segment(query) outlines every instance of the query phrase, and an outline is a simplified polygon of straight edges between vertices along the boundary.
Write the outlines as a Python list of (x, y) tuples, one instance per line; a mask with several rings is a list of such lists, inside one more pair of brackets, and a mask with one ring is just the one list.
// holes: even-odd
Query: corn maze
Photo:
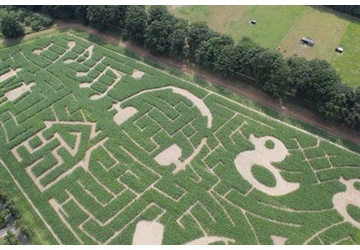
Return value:
[(360, 155), (333, 143), (270, 117), (239, 102), (128, 57), (111, 45), (101, 46), (86, 40), (74, 33), (63, 33), (0, 51), (0, 173), (11, 181), (33, 209), (34, 216), (38, 216), (57, 244), (360, 244)]

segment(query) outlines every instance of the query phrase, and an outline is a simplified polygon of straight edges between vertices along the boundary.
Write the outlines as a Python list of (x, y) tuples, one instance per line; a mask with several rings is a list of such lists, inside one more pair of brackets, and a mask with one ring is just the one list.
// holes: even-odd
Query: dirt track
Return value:
[[(347, 140), (355, 143), (360, 144), (360, 133), (358, 132), (348, 130), (341, 126), (327, 123), (319, 117), (313, 112), (305, 108), (291, 104), (281, 104), (277, 101), (271, 98), (266, 94), (262, 92), (256, 87), (250, 84), (240, 84), (231, 82), (208, 72), (182, 62), (175, 61), (166, 57), (150, 55), (150, 52), (142, 47), (134, 45), (129, 42), (122, 41), (120, 37), (104, 33), (101, 33), (90, 27), (75, 23), (62, 21), (58, 21), (56, 27), (50, 29), (56, 30), (55, 29), (65, 30), (69, 28), (85, 31), (115, 45), (122, 46), (142, 56), (172, 67), (202, 79), (218, 86), (224, 87), (241, 95), (251, 100), (264, 106), (269, 107), (277, 111), (281, 114), (284, 114), (302, 121), (315, 127), (326, 131), (330, 134)], [(49, 29), (43, 32), (49, 32)]]

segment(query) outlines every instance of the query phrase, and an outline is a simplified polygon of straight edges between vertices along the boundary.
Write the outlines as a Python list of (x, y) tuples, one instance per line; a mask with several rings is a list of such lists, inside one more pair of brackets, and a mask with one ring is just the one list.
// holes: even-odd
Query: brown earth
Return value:
[[(163, 56), (157, 56), (150, 54), (150, 52), (144, 48), (123, 40), (118, 36), (107, 33), (101, 33), (90, 27), (75, 23), (63, 21), (58, 21), (54, 27), (49, 30), (46, 30), (35, 34), (43, 33), (49, 33), (49, 31), (59, 29), (59, 30), (74, 29), (80, 30), (96, 36), (106, 41), (119, 46), (125, 47), (131, 51), (149, 59), (156, 61), (187, 73), (211, 83), (217, 86), (223, 87), (239, 94), (257, 103), (275, 110), (281, 114), (297, 119), (319, 129), (324, 130), (331, 135), (342, 138), (360, 145), (360, 134), (359, 132), (347, 129), (339, 125), (328, 123), (322, 119), (309, 109), (300, 106), (293, 103), (281, 103), (278, 101), (273, 99), (261, 91), (248, 80), (243, 83), (233, 82), (225, 80), (220, 77), (201, 69), (183, 62), (179, 62)], [(26, 39), (29, 36), (35, 36), (32, 34), (26, 35)]]

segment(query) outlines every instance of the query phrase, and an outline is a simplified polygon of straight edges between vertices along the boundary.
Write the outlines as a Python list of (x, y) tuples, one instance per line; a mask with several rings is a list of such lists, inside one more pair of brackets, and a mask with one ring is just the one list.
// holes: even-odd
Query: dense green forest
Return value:
[(325, 7), (327, 7), (343, 13), (348, 14), (354, 17), (360, 18), (360, 6), (358, 5), (329, 5)]
[[(257, 85), (272, 97), (281, 100), (293, 96), (305, 106), (309, 107), (327, 121), (338, 123), (349, 128), (360, 129), (360, 86), (355, 90), (343, 84), (339, 75), (327, 61), (318, 59), (308, 60), (298, 56), (293, 56), (285, 59), (278, 51), (261, 47), (248, 37), (244, 37), (238, 41), (234, 41), (230, 36), (218, 33), (212, 30), (203, 22), (196, 22), (189, 24), (186, 20), (178, 18), (169, 13), (165, 6), (152, 6), (147, 10), (142, 6), (15, 6), (25, 11), (37, 12), (56, 19), (75, 20), (95, 28), (100, 31), (113, 27), (120, 29), (122, 37), (148, 49), (154, 54), (167, 55), (174, 59), (188, 61), (195, 64), (204, 69), (215, 72), (225, 78), (235, 81), (243, 75), (253, 78)], [(360, 12), (358, 6), (327, 6), (334, 9), (358, 16)], [(7, 23), (1, 22), (1, 30), (7, 29)], [(12, 27), (17, 27), (16, 20), (10, 20)], [(16, 8), (7, 6), (8, 9)]]

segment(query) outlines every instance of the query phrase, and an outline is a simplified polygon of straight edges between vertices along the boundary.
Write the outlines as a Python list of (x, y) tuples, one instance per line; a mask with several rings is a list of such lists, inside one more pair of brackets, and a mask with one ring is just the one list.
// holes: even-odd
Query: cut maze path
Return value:
[(101, 33), (90, 27), (75, 23), (59, 21), (55, 29), (63, 30), (68, 29), (75, 29), (85, 31), (102, 39), (113, 44), (124, 47), (144, 57), (161, 63), (194, 76), (194, 78), (200, 78), (217, 86), (223, 87), (239, 94), (259, 104), (273, 109), (282, 114), (302, 121), (314, 127), (325, 131), (332, 135), (340, 137), (355, 143), (360, 143), (360, 132), (349, 130), (339, 125), (329, 123), (320, 118), (313, 112), (304, 107), (301, 107), (292, 103), (284, 103), (282, 104), (276, 100), (271, 98), (266, 94), (260, 91), (251, 80), (243, 83), (237, 83), (222, 79), (222, 78), (206, 71), (183, 62), (179, 62), (166, 57), (151, 55), (149, 51), (139, 46), (137, 46), (129, 42), (123, 41), (120, 37), (106, 33)]
[(263, 106), (265, 106), (277, 111), (282, 115), (285, 115), (297, 119), (314, 127), (325, 131), (331, 135), (342, 138), (357, 144), (360, 144), (360, 133), (356, 131), (347, 129), (339, 125), (329, 123), (320, 118), (312, 111), (306, 108), (290, 102), (283, 103), (271, 98), (266, 94), (258, 89), (251, 80), (243, 80), (243, 82), (232, 82), (201, 69), (187, 63), (176, 61), (164, 56), (157, 56), (153, 55), (147, 50), (130, 42), (124, 41), (118, 36), (112, 34), (99, 32), (91, 27), (76, 23), (64, 21), (57, 21), (53, 28), (33, 34), (26, 35), (25, 38), (31, 38), (38, 35), (49, 34), (57, 30), (62, 31), (68, 29), (74, 29), (83, 31), (116, 45), (124, 47), (140, 55), (141, 56), (166, 65), (191, 75), (195, 78), (199, 78), (203, 80), (211, 83), (217, 86), (225, 88), (243, 96)]
[[(65, 48), (52, 57), (60, 71), (53, 73), (51, 61), (36, 75), (29, 75), (27, 82), (38, 81), (31, 94), (24, 95), (20, 101), (5, 106), (6, 112), (2, 114), (0, 136), (6, 139), (5, 149), (0, 155), (0, 172), (6, 171), (42, 221), (59, 244), (130, 244), (130, 233), (135, 232), (133, 243), (145, 243), (137, 240), (137, 235), (148, 243), (179, 244), (206, 244), (215, 242), (247, 244), (289, 244), (312, 243), (317, 240), (329, 244), (357, 233), (352, 226), (351, 213), (336, 204), (347, 202), (358, 192), (344, 183), (347, 188), (335, 184), (342, 175), (350, 184), (359, 182), (359, 172), (352, 170), (359, 167), (360, 155), (285, 122), (264, 114), (261, 107), (235, 96), (223, 96), (224, 91), (194, 83), (190, 77), (168, 68), (153, 66), (141, 57), (137, 62), (127, 55), (131, 52), (110, 45), (102, 47), (104, 41), (88, 38), (86, 34), (63, 28), (56, 37), (44, 38), (42, 50), (52, 42), (51, 52), (58, 45)], [(106, 82), (107, 89), (115, 86), (116, 90), (96, 100), (91, 100), (92, 92), (79, 87), (83, 82), (76, 73), (90, 71), (102, 57), (110, 57), (116, 61), (109, 66), (120, 73), (113, 72)], [(245, 172), (255, 165), (261, 165), (276, 182), (275, 186), (260, 177), (259, 181), (272, 189), (261, 186), (253, 177), (257, 178), (256, 172)], [(32, 60), (47, 55), (46, 51), (34, 56), (34, 51), (40, 47), (35, 43), (19, 47), (20, 52), (12, 54), (14, 58), (30, 54)], [(40, 72), (60, 81), (59, 88), (54, 88), (46, 81), (41, 82)], [(81, 68), (83, 51), (94, 49), (94, 58)], [(328, 240), (326, 234), (345, 224), (346, 236), (340, 233)], [(105, 62), (96, 74), (92, 74), (85, 80), (91, 85), (99, 73), (110, 70)], [(35, 113), (36, 119), (45, 124), (31, 131), (27, 127)], [(123, 77), (120, 84), (113, 85), (113, 79)], [(21, 64), (25, 73), (31, 69), (28, 64)], [(331, 189), (331, 193), (322, 194), (323, 187)], [(143, 77), (135, 77), (133, 72), (143, 72)], [(104, 94), (105, 88), (93, 89)], [(336, 198), (331, 200), (332, 193), (338, 193)], [(27, 130), (21, 139), (16, 137)], [(68, 48), (78, 57), (72, 56)], [(303, 197), (308, 204), (302, 204)], [(38, 100), (35, 107), (33, 99)], [(33, 188), (27, 187), (33, 182)]]

